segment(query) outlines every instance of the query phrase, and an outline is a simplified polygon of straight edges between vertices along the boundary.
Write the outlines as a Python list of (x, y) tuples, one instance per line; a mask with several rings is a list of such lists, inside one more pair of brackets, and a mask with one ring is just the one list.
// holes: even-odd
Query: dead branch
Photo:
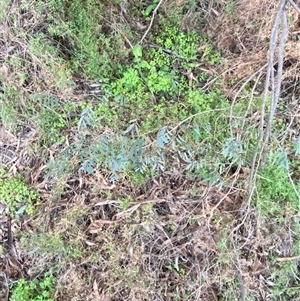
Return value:
[(147, 35), (151, 28), (153, 24), (155, 16), (157, 12), (163, 1), (164, 0), (160, 0), (156, 7), (153, 11), (152, 16), (149, 27), (148, 28), (141, 39), (139, 43), (140, 44), (142, 44), (143, 41)]
[[(279, 45), (278, 50), (278, 66), (276, 84), (275, 90), (273, 93), (273, 95), (271, 103), (271, 108), (267, 125), (265, 133), (264, 142), (265, 146), (267, 144), (271, 133), (271, 129), (276, 110), (281, 90), (281, 83), (283, 70), (284, 54), (284, 49), (285, 43), (288, 37), (288, 27), (286, 14), (284, 9), (281, 13), (281, 27), (282, 31)], [(272, 59), (274, 60), (275, 47), (275, 43), (274, 45), (275, 39), (273, 36), (274, 40), (272, 43), (272, 50), (270, 46), (270, 50), (272, 51)], [(274, 71), (272, 71), (272, 87), (273, 89), (274, 84), (275, 86), (273, 77)], [(274, 61), (270, 61), (273, 67)], [(283, 4), (287, 1), (282, 1)], [(264, 157), (263, 161), (267, 160)]]
[(300, 9), (295, 3), (293, 0), (288, 0), (289, 2), (298, 13), (300, 14)]
[[(288, 33), (287, 20), (285, 12), (286, 4), (286, 0), (281, 0), (281, 2), (275, 19), (271, 34), (269, 50), (269, 58), (262, 104), (261, 109), (261, 114), (258, 145), (255, 153), (253, 157), (249, 182), (247, 207), (249, 207), (254, 191), (254, 183), (256, 174), (261, 162), (265, 162), (265, 153), (267, 149), (267, 144), (270, 136), (271, 128), (280, 94), (281, 81), (283, 65), (284, 50), (284, 46), (287, 39)], [(278, 29), (281, 24), (282, 31), (278, 51), (278, 62), (277, 79), (275, 85), (275, 76), (274, 67), (276, 47), (278, 35)], [(271, 82), (272, 93), (271, 98), (271, 109), (269, 115), (266, 131), (264, 131), (265, 112), (266, 104), (268, 99), (270, 83)]]

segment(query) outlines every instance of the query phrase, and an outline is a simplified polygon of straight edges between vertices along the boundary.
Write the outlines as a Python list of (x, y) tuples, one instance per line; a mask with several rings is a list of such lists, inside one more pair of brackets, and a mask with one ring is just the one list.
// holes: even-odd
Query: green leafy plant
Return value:
[(54, 291), (54, 276), (50, 275), (52, 276), (47, 276), (43, 279), (39, 280), (40, 279), (35, 279), (31, 281), (28, 281), (22, 278), (16, 284), (12, 285), (11, 292), (10, 301), (54, 301), (54, 298), (51, 297)]
[(297, 260), (289, 260), (289, 261), (274, 263), (271, 272), (270, 279), (274, 284), (271, 290), (271, 296), (277, 300), (283, 301), (286, 300), (298, 300), (300, 296), (299, 291), (300, 287), (300, 283), (298, 278), (296, 277), (298, 268), (297, 267)]
[(155, 0), (153, 1), (152, 1), (150, 5), (148, 5), (146, 9), (143, 11), (142, 12), (143, 16), (148, 17), (155, 8), (157, 5), (159, 1), (160, 0)]
[(27, 186), (21, 178), (15, 177), (10, 177), (6, 178), (2, 177), (0, 179), (0, 201), (4, 202), (9, 208), (11, 213), (18, 215), (22, 215), (25, 211), (28, 214), (32, 214), (35, 212), (35, 208), (39, 203), (39, 196), (35, 190)]
[(8, 85), (3, 87), (0, 91), (0, 119), (5, 126), (7, 128), (11, 130), (16, 130), (18, 123), (18, 112), (15, 103), (16, 103), (16, 99), (21, 96), (21, 92), (16, 90), (17, 89), (10, 85)]
[(126, 210), (133, 201), (133, 198), (129, 196), (130, 197), (128, 197), (121, 199), (120, 200), (120, 207), (122, 210)]
[(228, 0), (225, 8), (225, 12), (228, 13), (226, 14), (230, 16), (234, 13), (235, 7), (235, 2), (233, 0), (229, 0), (229, 2)]
[(50, 73), (49, 80), (51, 79), (56, 86), (63, 89), (69, 85), (70, 81), (71, 71), (67, 63), (60, 54), (57, 47), (56, 47), (50, 42), (48, 37), (45, 34), (39, 33), (29, 39), (29, 48), (32, 54), (36, 55), (40, 59), (44, 66)]
[(203, 57), (204, 60), (212, 64), (216, 65), (220, 64), (221, 55), (220, 52), (219, 52), (215, 50), (213, 45), (211, 44), (205, 39), (206, 42), (202, 43), (206, 45), (204, 50)]
[(171, 24), (166, 26), (165, 30), (157, 35), (155, 40), (158, 45), (165, 49), (171, 51), (170, 54), (171, 62), (173, 62), (183, 60), (181, 63), (187, 68), (192, 66), (193, 62), (196, 58), (197, 54), (197, 49), (199, 45), (199, 37), (194, 30), (190, 32), (186, 33), (182, 32), (177, 26)]
[[(115, 69), (117, 64), (111, 64), (114, 60), (113, 57), (119, 55), (124, 56), (124, 53), (120, 53), (121, 46), (123, 42), (116, 36), (104, 34), (102, 29), (103, 11), (103, 5), (94, 0), (90, 1), (83, 1), (79, 0), (71, 1), (58, 1), (49, 1), (46, 6), (42, 6), (43, 10), (50, 10), (52, 14), (48, 14), (49, 21), (48, 32), (53, 38), (52, 43), (56, 44), (63, 53), (69, 57), (71, 71), (77, 74), (82, 74), (88, 78), (97, 79), (101, 76), (104, 77), (111, 73)], [(64, 43), (69, 44), (74, 51), (68, 51), (67, 54), (59, 41), (64, 41)], [(67, 18), (69, 22), (62, 22), (62, 18)], [(104, 21), (105, 27), (108, 21)], [(101, 44), (101, 50), (98, 48)]]
[(181, 276), (183, 277), (184, 276), (186, 272), (184, 268), (183, 267), (179, 267), (178, 263), (172, 263), (167, 266), (167, 267), (170, 271), (175, 270), (176, 270), (180, 277)]
[(290, 211), (291, 210), (297, 212), (299, 209), (299, 199), (295, 189), (299, 191), (299, 184), (294, 187), (290, 181), (286, 168), (278, 166), (278, 164), (271, 159), (267, 165), (266, 165), (261, 173), (258, 177), (257, 182), (257, 186), (258, 196), (256, 201), (262, 215), (265, 216), (271, 215), (276, 216), (276, 215), (280, 216), (284, 210)]
[(70, 126), (71, 122), (69, 118), (70, 114), (75, 112), (80, 108), (81, 104), (71, 105), (73, 104), (64, 103), (60, 98), (55, 95), (46, 93), (37, 93), (31, 95), (30, 99), (33, 104), (35, 104), (31, 111), (32, 116), (31, 118), (36, 121), (37, 126), (38, 125), (41, 135), (41, 139), (45, 145), (52, 145), (56, 143), (60, 144), (63, 143), (65, 138), (62, 132), (67, 126)]
[(139, 44), (138, 44), (134, 46), (132, 50), (134, 56), (136, 61), (139, 61), (142, 57), (142, 46)]

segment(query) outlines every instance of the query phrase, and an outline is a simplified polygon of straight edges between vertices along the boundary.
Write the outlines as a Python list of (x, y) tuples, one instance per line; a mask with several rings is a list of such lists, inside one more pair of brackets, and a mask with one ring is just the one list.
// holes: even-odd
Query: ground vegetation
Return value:
[(23, 301), (81, 300), (226, 301), (300, 300), (300, 138), (299, 133), (300, 9), (294, 1), (172, 0), (118, 0), (106, 1), (84, 0), (22, 0), (18, 1), (2, 0), (0, 6), (0, 300)]

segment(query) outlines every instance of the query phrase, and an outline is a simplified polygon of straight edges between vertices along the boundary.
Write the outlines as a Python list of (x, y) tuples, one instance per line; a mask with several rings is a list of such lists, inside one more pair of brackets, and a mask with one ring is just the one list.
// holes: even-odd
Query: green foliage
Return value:
[(166, 26), (165, 31), (161, 32), (156, 36), (155, 41), (158, 45), (167, 50), (171, 51), (171, 62), (174, 63), (180, 61), (180, 59), (184, 67), (188, 69), (193, 66), (193, 62), (197, 56), (197, 49), (199, 46), (199, 37), (195, 31), (192, 31), (186, 34), (180, 31), (178, 27), (173, 25), (168, 25), (170, 26)]
[(112, 272), (113, 275), (119, 278), (124, 279), (124, 282), (126, 286), (132, 288), (141, 278), (140, 272), (138, 267), (134, 267), (130, 269), (122, 268), (124, 267), (117, 266)]
[(17, 89), (10, 85), (8, 85), (3, 87), (0, 91), (0, 119), (7, 129), (12, 130), (16, 130), (18, 123), (18, 112), (16, 106), (17, 99), (20, 97), (21, 93)]
[[(160, 31), (153, 27), (148, 36), (154, 44), (144, 45), (136, 44), (131, 52), (120, 50), (125, 49), (123, 39), (107, 21), (110, 15), (103, 15), (107, 11), (103, 5), (94, 0), (84, 1), (57, 1), (51, 0), (46, 3), (39, 0), (34, 0), (39, 17), (47, 15), (44, 32), (34, 33), (29, 37), (29, 45), (31, 53), (40, 60), (55, 79), (54, 83), (61, 88), (73, 87), (70, 79), (73, 74), (90, 79), (97, 79), (97, 83), (90, 86), (98, 90), (97, 101), (73, 104), (72, 100), (45, 93), (33, 94), (30, 99), (30, 113), (38, 125), (43, 145), (51, 146), (65, 143), (64, 130), (77, 127), (75, 138), (61, 153), (57, 153), (48, 165), (48, 174), (53, 180), (61, 183), (77, 168), (91, 175), (97, 167), (110, 174), (110, 181), (116, 181), (120, 173), (131, 174), (136, 183), (141, 182), (136, 174), (142, 173), (141, 180), (147, 174), (165, 170), (168, 164), (166, 153), (171, 150), (179, 156), (190, 171), (201, 166), (204, 161), (213, 157), (216, 149), (221, 149), (228, 133), (223, 125), (225, 118), (210, 114), (192, 120), (177, 130), (182, 130), (187, 137), (183, 139), (177, 139), (171, 129), (175, 125), (194, 114), (215, 109), (227, 101), (215, 87), (208, 91), (200, 91), (197, 80), (210, 77), (203, 71), (198, 72), (196, 80), (188, 83), (187, 74), (196, 68), (199, 56), (212, 64), (219, 64), (219, 57), (209, 40), (192, 30), (188, 32), (182, 31), (172, 17), (159, 21)], [(204, 154), (195, 143), (207, 139), (209, 145)], [(149, 17), (158, 1), (154, 1), (145, 8), (145, 16)], [(217, 165), (207, 169), (218, 169)], [(154, 141), (147, 148), (148, 141)], [(103, 131), (107, 126), (111, 131)], [(204, 50), (201, 55), (199, 47)], [(196, 134), (198, 128), (201, 134)]]
[(300, 288), (300, 282), (298, 277), (296, 276), (298, 272), (298, 260), (289, 260), (284, 262), (279, 262), (275, 264), (271, 271), (270, 279), (274, 284), (271, 290), (271, 297), (275, 299), (280, 301), (291, 300), (298, 300), (300, 296), (299, 290)]
[[(59, 181), (62, 177), (66, 177), (73, 172), (73, 166), (79, 166), (82, 171), (89, 174), (93, 174), (96, 168), (100, 168), (110, 174), (110, 180), (113, 182), (117, 181), (120, 173), (132, 173), (136, 179), (136, 173), (148, 174), (157, 171), (164, 171), (168, 163), (165, 155), (170, 149), (182, 159), (187, 169), (191, 171), (196, 168), (203, 167), (206, 163), (206, 168), (220, 170), (220, 166), (216, 164), (216, 149), (219, 148), (219, 162), (224, 161), (222, 152), (228, 133), (228, 123), (226, 115), (222, 115), (216, 116), (213, 111), (209, 111), (198, 118), (195, 116), (194, 121), (187, 124), (183, 123), (180, 128), (186, 136), (175, 136), (171, 126), (164, 126), (160, 127), (160, 114), (168, 114), (166, 109), (163, 105), (155, 105), (154, 108), (158, 114), (153, 115), (153, 119), (149, 118), (146, 123), (139, 124), (136, 119), (131, 120), (121, 135), (111, 132), (109, 133), (97, 134), (97, 138), (93, 139), (85, 133), (85, 127), (88, 126), (94, 127), (104, 120), (104, 124), (109, 124), (106, 120), (106, 118), (117, 120), (117, 114), (113, 113), (106, 116), (99, 109), (109, 111), (109, 103), (102, 102), (94, 111), (90, 106), (83, 110), (78, 125), (79, 132), (75, 141), (67, 147), (48, 164), (48, 173), (54, 181)], [(146, 129), (150, 129), (155, 124), (156, 126), (156, 140), (151, 144), (151, 148), (146, 146), (146, 140), (150, 138), (147, 133), (145, 134)], [(215, 105), (214, 94), (208, 94), (202, 97), (212, 98), (212, 102), (211, 106)], [(203, 140), (207, 141), (208, 146), (204, 149), (198, 142)], [(232, 153), (226, 153), (225, 156), (232, 156)], [(172, 110), (169, 114), (176, 114)], [(225, 148), (224, 151), (230, 151)], [(153, 123), (148, 126), (151, 121)], [(243, 154), (238, 154), (239, 157)]]
[(199, 90), (190, 89), (187, 93), (187, 103), (190, 104), (193, 113), (194, 112), (195, 113), (203, 111), (210, 110), (216, 107), (216, 102), (223, 98), (217, 90), (215, 90), (209, 93), (206, 93), (199, 89)]
[[(104, 12), (103, 5), (94, 0), (84, 1), (79, 0), (71, 1), (57, 1), (51, 0), (44, 4), (40, 4), (41, 12), (47, 15), (47, 27), (48, 35), (53, 39), (47, 43), (56, 45), (63, 56), (69, 59), (69, 65), (73, 73), (84, 75), (91, 79), (97, 79), (110, 73), (114, 68), (112, 63), (114, 55), (123, 55), (120, 52), (122, 41), (118, 36), (112, 35), (107, 35), (103, 33), (102, 24), (103, 16)], [(103, 20), (104, 26), (106, 26), (107, 20)], [(68, 46), (66, 50), (64, 44)]]
[(162, 93), (171, 95), (175, 92), (176, 84), (174, 80), (175, 78), (175, 73), (168, 70), (160, 69), (156, 69), (160, 66), (156, 66), (152, 63), (148, 64), (146, 61), (142, 61), (140, 65), (142, 71), (145, 75), (146, 76), (146, 80), (149, 89), (152, 94), (156, 94), (160, 95)]
[(110, 84), (107, 92), (108, 95), (112, 95), (120, 104), (121, 106), (134, 104), (140, 107), (146, 106), (147, 102), (147, 88), (144, 84), (138, 70), (138, 67), (129, 67), (125, 68), (121, 77)]
[(143, 16), (148, 17), (156, 7), (159, 1), (160, 0), (153, 0), (150, 5), (148, 5), (146, 9), (143, 11), (142, 12)]
[(42, 140), (45, 145), (51, 145), (54, 143), (61, 143), (64, 141), (64, 137), (62, 134), (62, 130), (66, 128), (68, 124), (67, 115), (66, 111), (70, 111), (70, 107), (67, 108), (63, 105), (58, 97), (54, 95), (42, 94), (31, 94), (31, 100), (36, 103), (35, 110), (40, 106), (40, 109), (36, 118), (42, 134)]
[[(134, 58), (133, 63), (120, 68), (116, 78), (110, 80), (103, 86), (106, 98), (105, 97), (106, 104), (100, 104), (100, 106), (108, 108), (113, 111), (113, 115), (119, 117), (118, 123), (124, 123), (127, 128), (129, 119), (137, 119), (141, 125), (141, 133), (155, 131), (164, 125), (166, 118), (176, 122), (185, 119), (191, 114), (214, 108), (218, 103), (221, 97), (220, 92), (216, 89), (208, 93), (202, 92), (199, 88), (191, 87), (187, 81), (186, 77), (180, 70), (189, 70), (195, 65), (200, 39), (194, 31), (187, 33), (180, 31), (178, 27), (169, 25), (153, 37), (157, 45), (142, 49), (140, 45), (136, 45), (133, 50)], [(109, 116), (109, 120), (113, 119), (107, 109), (102, 116)], [(140, 109), (133, 112), (127, 109), (133, 106)], [(143, 109), (147, 109), (147, 119), (143, 113)], [(119, 105), (110, 105), (117, 100)], [(199, 77), (206, 77), (207, 75), (200, 73)], [(183, 105), (178, 101), (182, 101), (185, 105)]]
[(6, 204), (9, 208), (11, 213), (18, 215), (22, 215), (25, 211), (28, 214), (32, 214), (35, 212), (35, 208), (39, 203), (39, 198), (37, 192), (33, 189), (28, 187), (21, 178), (17, 177), (12, 177), (6, 178), (0, 177), (0, 200)]
[(50, 42), (48, 37), (45, 34), (40, 33), (30, 38), (28, 46), (32, 54), (38, 57), (41, 61), (41, 63), (45, 69), (53, 75), (49, 78), (53, 79), (55, 85), (62, 89), (67, 88), (70, 82), (71, 71), (66, 61), (61, 57), (59, 52), (57, 48)]
[(154, 175), (149, 171), (142, 172), (138, 171), (134, 171), (132, 167), (131, 169), (129, 165), (126, 170), (126, 174), (127, 174), (130, 180), (131, 180), (135, 187), (139, 187), (138, 186), (143, 184)]
[(5, 20), (6, 16), (7, 17), (5, 13), (6, 11), (9, 7), (9, 2), (10, 4), (9, 0), (5, 0), (1, 2), (0, 7), (0, 20), (1, 22)]
[(142, 46), (139, 44), (138, 44), (134, 46), (132, 50), (134, 56), (136, 61), (139, 61), (142, 57)]
[(244, 151), (242, 142), (231, 138), (227, 138), (229, 139), (226, 139), (225, 144), (222, 150), (222, 154), (229, 162), (234, 163), (238, 162), (241, 163), (242, 161), (241, 155)]
[[(134, 104), (140, 107), (144, 107), (148, 105), (148, 101), (152, 99), (154, 95), (161, 97), (163, 95), (171, 97), (179, 93), (178, 80), (182, 81), (183, 76), (171, 70), (171, 66), (176, 63), (180, 65), (195, 60), (198, 40), (197, 36), (194, 32), (187, 34), (180, 32), (178, 28), (174, 27), (168, 27), (156, 38), (156, 42), (161, 44), (155, 48), (143, 49), (144, 54), (143, 56), (144, 60), (141, 60), (142, 56), (142, 49), (140, 45), (136, 45), (133, 49), (133, 53), (135, 57), (135, 61), (133, 65), (124, 67), (120, 73), (120, 78), (114, 81), (109, 83), (109, 95), (113, 95), (121, 99), (126, 103), (130, 104)], [(170, 54), (164, 51), (175, 51)], [(168, 50), (164, 50), (164, 47), (169, 47)]]
[(184, 276), (186, 272), (184, 268), (180, 268), (178, 264), (179, 263), (171, 263), (173, 264), (169, 264), (167, 267), (170, 271), (174, 271), (173, 270), (177, 271), (178, 275), (182, 277)]
[(82, 111), (80, 119), (79, 119), (77, 127), (78, 131), (85, 129), (91, 126), (92, 126), (95, 121), (95, 115), (94, 111), (89, 107), (91, 106), (86, 106)]
[[(257, 182), (257, 188), (258, 196), (256, 201), (262, 215), (265, 216), (271, 215), (272, 216), (282, 216), (283, 212), (291, 210), (297, 212), (300, 208), (299, 200), (294, 188), (288, 176), (288, 172), (286, 169), (275, 164), (270, 160), (268, 164), (264, 168), (258, 177)], [(298, 184), (295, 188), (299, 191), (300, 185)]]
[(117, 125), (118, 123), (118, 110), (116, 107), (110, 106), (111, 105), (107, 102), (100, 102), (94, 110), (95, 118), (98, 118), (101, 124), (104, 125), (109, 125), (113, 124)]
[(20, 279), (16, 284), (12, 285), (11, 290), (11, 295), (9, 300), (12, 301), (55, 301), (52, 297), (54, 290), (54, 276), (47, 276), (43, 279), (39, 280), (40, 279), (35, 279), (31, 281), (28, 281), (24, 279)]
[[(202, 70), (221, 63), (221, 55), (208, 38), (193, 30), (183, 31), (177, 16), (172, 12), (166, 17), (163, 12), (155, 16), (155, 21), (147, 35), (147, 43), (138, 44), (144, 29), (135, 27), (138, 20), (132, 17), (131, 9), (140, 10), (136, 14), (148, 22), (159, 0), (142, 2), (126, 1), (121, 5), (121, 18), (131, 18), (122, 24), (114, 14), (119, 11), (122, 0), (107, 1), (85, 0), (33, 0), (30, 4), (21, 0), (19, 13), (33, 18), (18, 20), (18, 13), (10, 17), (14, 24), (23, 23), (31, 28), (11, 36), (16, 40), (5, 62), (11, 71), (18, 70), (11, 77), (12, 83), (3, 83), (0, 92), (0, 119), (8, 129), (15, 130), (20, 124), (20, 116), (33, 122), (38, 128), (35, 146), (42, 147), (44, 153), (52, 152), (45, 179), (48, 175), (54, 183), (49, 184), (52, 195), (69, 194), (64, 183), (80, 171), (92, 176), (96, 170), (115, 183), (120, 177), (145, 191), (149, 185), (142, 186), (148, 179), (160, 175), (166, 171), (180, 172), (185, 183), (205, 180), (211, 185), (220, 187), (229, 183), (230, 193), (237, 186), (239, 193), (244, 192), (245, 177), (232, 177), (231, 167), (242, 166), (240, 171), (247, 174), (257, 142), (257, 124), (247, 117), (260, 109), (261, 97), (254, 97), (249, 105), (249, 97), (239, 99), (234, 103), (230, 103), (218, 88), (218, 81), (211, 81), (211, 75)], [(21, 235), (21, 246), (43, 260), (44, 264), (58, 269), (83, 257), (90, 261), (93, 256), (84, 256), (87, 249), (97, 249), (102, 237), (97, 237), (95, 246), (86, 241), (91, 248), (85, 248), (82, 235), (88, 234), (86, 230), (88, 213), (76, 216), (66, 214), (65, 222), (59, 213), (51, 212), (51, 233), (44, 231)], [(287, 172), (299, 163), (289, 164), (288, 151), (278, 151), (260, 172), (257, 178), (257, 197), (255, 201), (261, 216), (282, 219), (286, 213), (296, 214), (299, 210), (299, 199), (295, 190), (300, 188), (299, 184), (293, 186)], [(0, 198), (15, 214), (32, 213), (39, 200), (37, 194), (17, 178), (0, 179)], [(234, 254), (229, 235), (235, 218), (236, 209), (223, 216), (222, 204), (216, 206), (211, 220), (215, 231), (218, 256), (212, 264), (217, 269), (231, 266)], [(124, 252), (115, 248), (114, 232), (125, 235), (136, 232), (121, 230), (117, 224), (111, 235), (106, 235), (111, 254), (116, 251), (120, 257), (110, 258), (103, 253), (105, 258), (112, 267), (113, 282), (130, 287), (140, 280), (139, 269), (119, 262)], [(273, 297), (282, 300), (298, 297), (295, 288), (299, 290), (299, 282), (292, 276), (297, 273), (297, 266), (292, 262), (279, 264), (272, 272), (271, 279), (275, 284), (272, 291)], [(12, 300), (52, 300), (53, 280), (51, 275), (43, 280), (26, 281), (22, 279), (12, 289)], [(233, 300), (237, 299), (238, 281), (230, 272), (223, 280), (223, 274), (214, 279), (216, 286), (223, 287), (223, 300)], [(182, 277), (189, 275), (189, 271), (171, 259), (166, 265), (159, 265)], [(199, 2), (190, 0), (173, 10), (188, 10), (199, 16)], [(132, 205), (133, 196), (117, 196), (119, 207), (112, 210), (126, 210)], [(274, 124), (274, 135), (287, 129), (283, 119), (275, 119)], [(143, 215), (152, 219), (154, 207), (150, 203), (143, 206)], [(106, 193), (100, 186), (91, 195), (107, 194), (107, 199), (114, 199), (115, 190)], [(297, 157), (300, 153), (300, 139), (288, 145)], [(80, 90), (89, 90), (83, 85), (94, 80), (90, 87), (95, 89), (92, 97), (89, 92), (83, 96)], [(234, 12), (233, 0), (225, 4), (227, 15)], [(252, 83), (241, 92), (248, 96), (252, 91)], [(167, 231), (174, 232), (176, 225), (171, 222), (166, 226)], [(24, 54), (18, 53), (22, 43), (26, 44)], [(178, 293), (174, 298), (179, 300), (184, 298)], [(200, 197), (198, 189), (194, 194), (195, 199)], [(5, 0), (2, 5), (6, 9), (9, 3)], [(47, 93), (34, 93), (33, 91), (52, 91)], [(94, 256), (95, 263), (100, 260), (99, 256)], [(130, 252), (134, 252), (137, 246), (133, 245)], [(132, 257), (132, 263), (141, 258)], [(90, 190), (87, 182), (83, 189)], [(239, 85), (238, 80), (234, 78), (234, 84)], [(4, 18), (4, 14), (0, 12), (0, 19)], [(123, 266), (115, 269), (115, 264)], [(31, 25), (31, 19), (37, 23)]]
[(225, 10), (227, 14), (228, 16), (229, 14), (229, 16), (233, 14), (235, 9), (235, 4), (233, 0), (228, 0), (226, 5)]
[(130, 196), (127, 197), (120, 200), (120, 207), (123, 211), (127, 209), (133, 201), (133, 198)]
[(212, 64), (218, 65), (219, 63), (220, 65), (221, 53), (215, 50), (213, 45), (206, 41), (206, 43), (203, 43), (206, 45), (204, 50), (203, 57), (204, 60)]
[[(33, 247), (37, 255), (45, 256), (51, 260), (54, 258), (63, 258), (65, 262), (71, 261), (81, 257), (82, 255), (82, 251), (80, 243), (81, 242), (75, 241), (71, 243), (67, 241), (61, 236), (57, 232), (52, 234), (50, 233), (45, 233), (36, 234), (35, 236), (31, 235), (23, 235), (21, 238), (21, 243), (24, 250), (30, 251)], [(55, 262), (45, 262), (45, 265), (59, 266), (59, 262), (53, 263)], [(76, 228), (75, 224), (73, 228)], [(71, 235), (74, 233), (68, 233)], [(74, 235), (78, 235), (75, 232)]]

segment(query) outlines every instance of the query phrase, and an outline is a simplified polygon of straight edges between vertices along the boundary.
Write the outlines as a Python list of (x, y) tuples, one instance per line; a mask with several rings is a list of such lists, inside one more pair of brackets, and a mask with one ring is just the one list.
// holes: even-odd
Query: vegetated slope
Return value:
[[(137, 2), (57, 1), (22, 1), (18, 4), (7, 1), (0, 5), (1, 34), (0, 147), (2, 169), (0, 174), (1, 226), (1, 286), (4, 300), (293, 300), (299, 299), (299, 156), (300, 150), (298, 110), (299, 82), (297, 75), (299, 58), (298, 33), (298, 15), (292, 5), (287, 11), (290, 32), (286, 44), (280, 97), (263, 161), (253, 159), (259, 151), (261, 133), (267, 127), (269, 111), (272, 107), (272, 85), (265, 98), (263, 92), (267, 71), (269, 42), (278, 6), (274, 1), (221, 2), (169, 1)], [(279, 60), (274, 60), (274, 81), (278, 78)]]

